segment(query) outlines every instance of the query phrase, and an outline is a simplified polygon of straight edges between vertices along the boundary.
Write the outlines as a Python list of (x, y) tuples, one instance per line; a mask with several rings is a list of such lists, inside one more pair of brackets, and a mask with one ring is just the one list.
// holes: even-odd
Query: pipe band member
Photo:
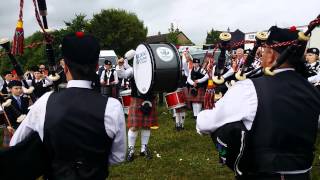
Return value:
[(201, 71), (200, 64), (200, 59), (194, 58), (193, 61), (193, 67), (187, 79), (188, 86), (189, 88), (188, 90), (187, 101), (192, 103), (192, 104), (193, 113), (195, 120), (200, 111), (201, 111), (204, 100), (205, 90), (208, 78), (208, 76), (206, 73), (205, 75), (200, 72)]
[(105, 70), (102, 71), (100, 79), (101, 87), (101, 92), (103, 95), (115, 98), (119, 98), (119, 94), (117, 90), (117, 85), (119, 81), (118, 82), (118, 77), (117, 73), (115, 69), (112, 69), (112, 62), (108, 60), (105, 60), (104, 65), (105, 63)]
[(149, 140), (151, 135), (151, 131), (150, 128), (154, 127), (158, 127), (158, 118), (156, 109), (157, 105), (156, 101), (156, 97), (153, 92), (148, 93), (145, 95), (140, 94), (137, 89), (135, 81), (133, 77), (133, 68), (129, 65), (127, 61), (131, 59), (125, 59), (124, 65), (118, 68), (118, 74), (120, 78), (130, 79), (131, 91), (131, 100), (129, 108), (127, 123), (128, 129), (129, 127), (128, 134), (128, 146), (127, 161), (130, 162), (134, 160), (135, 147), (135, 143), (138, 136), (138, 132), (141, 131), (141, 147), (140, 156), (144, 156), (148, 160), (152, 158), (152, 153), (148, 145)]
[[(204, 134), (213, 134), (214, 139), (219, 145), (221, 152), (233, 153), (239, 151), (234, 158), (225, 159), (228, 155), (221, 153), (221, 156), (229, 166), (228, 160), (235, 160), (230, 167), (235, 171), (236, 179), (244, 180), (263, 179), (267, 180), (276, 179), (301, 179), (305, 180), (310, 179), (310, 171), (314, 157), (314, 149), (317, 132), (317, 125), (320, 112), (320, 94), (316, 88), (309, 83), (304, 76), (307, 70), (303, 59), (302, 58), (305, 46), (299, 48), (297, 52), (290, 55), (280, 67), (275, 69), (275, 75), (271, 76), (264, 76), (257, 78), (238, 81), (225, 95), (221, 100), (217, 102), (214, 109), (201, 111), (197, 119), (197, 132)], [(281, 29), (275, 26), (270, 28), (270, 34), (267, 40), (267, 45), (295, 40), (298, 38), (298, 30)], [(262, 57), (262, 67), (271, 67), (282, 52), (284, 52), (288, 46), (266, 48)], [(232, 149), (231, 147), (239, 141), (239, 147)], [(238, 133), (234, 133), (233, 129), (242, 129)]]
[(10, 143), (13, 146), (22, 141), (32, 132), (38, 133), (45, 147), (49, 166), (46, 176), (49, 179), (106, 179), (108, 175), (108, 166), (111, 164), (116, 164), (125, 160), (126, 145), (125, 128), (125, 121), (122, 106), (117, 99), (103, 97), (100, 93), (100, 80), (96, 73), (96, 68), (98, 63), (100, 48), (98, 40), (94, 37), (90, 35), (86, 35), (82, 32), (79, 32), (65, 36), (62, 41), (62, 54), (65, 61), (64, 71), (68, 82), (66, 90), (58, 92), (47, 92), (33, 104), (27, 116), (15, 133)]
[(306, 52), (305, 58), (307, 62), (309, 73), (308, 81), (315, 85), (320, 91), (320, 68), (319, 53), (319, 49), (317, 48), (308, 48)]

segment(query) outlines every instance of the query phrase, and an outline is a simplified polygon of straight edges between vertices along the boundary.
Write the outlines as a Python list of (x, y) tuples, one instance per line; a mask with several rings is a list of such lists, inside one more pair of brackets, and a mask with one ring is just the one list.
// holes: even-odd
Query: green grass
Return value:
[[(155, 130), (152, 130), (150, 139), (149, 146), (154, 156), (152, 160), (147, 160), (143, 157), (139, 157), (140, 147), (140, 135), (137, 140), (135, 151), (136, 153), (134, 161), (129, 163), (125, 163), (115, 166), (109, 168), (110, 172), (109, 179), (209, 179), (215, 179), (219, 180), (232, 179), (233, 175), (232, 171), (218, 164), (217, 154), (211, 139), (209, 136), (201, 136), (195, 132), (195, 121), (193, 120), (191, 112), (188, 112), (185, 124), (185, 130), (178, 132), (174, 130), (174, 126), (175, 122), (172, 120), (171, 115), (164, 106), (158, 109), (159, 117), (159, 129)], [(156, 153), (160, 155), (160, 158), (156, 157)]]
[[(233, 179), (233, 172), (226, 167), (222, 166), (218, 163), (218, 158), (213, 144), (209, 136), (201, 136), (196, 133), (195, 126), (195, 122), (190, 111), (187, 114), (187, 118), (185, 124), (185, 131), (176, 132), (174, 129), (174, 122), (172, 119), (170, 114), (165, 107), (158, 107), (160, 129), (156, 130), (152, 130), (149, 145), (150, 148), (153, 153), (153, 160), (148, 160), (139, 156), (140, 148), (140, 135), (138, 138), (136, 144), (136, 155), (134, 161), (129, 163), (126, 162), (109, 168), (110, 174), (109, 179), (170, 179), (174, 180), (187, 179), (203, 179), (226, 180)], [(320, 132), (319, 132), (316, 146), (317, 150), (313, 168), (312, 171), (312, 180), (320, 180)], [(160, 154), (161, 158), (156, 157), (156, 154)], [(0, 142), (2, 145), (2, 139), (1, 137)]]

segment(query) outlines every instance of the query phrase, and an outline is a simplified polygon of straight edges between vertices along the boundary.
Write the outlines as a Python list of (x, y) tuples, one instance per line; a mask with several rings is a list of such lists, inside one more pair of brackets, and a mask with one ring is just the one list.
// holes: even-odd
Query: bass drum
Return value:
[(140, 44), (137, 48), (133, 63), (134, 79), (139, 93), (143, 94), (147, 94), (151, 92), (172, 92), (176, 90), (178, 86), (179, 82), (181, 78), (181, 63), (179, 55), (177, 50), (174, 45), (170, 44)]

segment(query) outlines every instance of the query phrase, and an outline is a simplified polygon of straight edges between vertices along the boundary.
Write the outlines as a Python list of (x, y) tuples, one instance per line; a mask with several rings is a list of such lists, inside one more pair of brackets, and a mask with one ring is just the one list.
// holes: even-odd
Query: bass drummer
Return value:
[(145, 156), (146, 159), (152, 159), (152, 154), (148, 146), (149, 139), (151, 134), (150, 127), (158, 127), (158, 119), (156, 109), (157, 104), (156, 103), (156, 97), (154, 93), (148, 93), (145, 95), (140, 94), (137, 89), (135, 81), (133, 77), (133, 68), (128, 64), (128, 60), (132, 60), (134, 56), (125, 58), (124, 66), (118, 67), (117, 73), (120, 78), (126, 78), (130, 79), (131, 91), (131, 99), (128, 116), (127, 122), (128, 129), (129, 127), (128, 134), (128, 148), (127, 161), (130, 162), (134, 160), (135, 143), (140, 129), (141, 135), (141, 147), (140, 156)]

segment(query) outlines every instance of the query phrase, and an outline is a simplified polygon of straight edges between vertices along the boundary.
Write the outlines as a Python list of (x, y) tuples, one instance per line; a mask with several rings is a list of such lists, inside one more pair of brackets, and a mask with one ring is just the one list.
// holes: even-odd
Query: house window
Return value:
[(255, 35), (253, 34), (251, 34), (247, 37), (249, 37), (249, 39), (255, 39)]

